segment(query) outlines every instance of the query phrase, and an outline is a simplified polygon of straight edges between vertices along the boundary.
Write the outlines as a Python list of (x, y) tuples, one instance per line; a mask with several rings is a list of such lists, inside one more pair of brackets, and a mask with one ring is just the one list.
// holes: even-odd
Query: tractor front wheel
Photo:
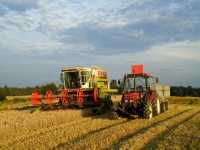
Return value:
[(149, 102), (147, 102), (144, 106), (144, 108), (143, 117), (147, 119), (151, 119), (153, 116), (153, 107), (151, 103)]

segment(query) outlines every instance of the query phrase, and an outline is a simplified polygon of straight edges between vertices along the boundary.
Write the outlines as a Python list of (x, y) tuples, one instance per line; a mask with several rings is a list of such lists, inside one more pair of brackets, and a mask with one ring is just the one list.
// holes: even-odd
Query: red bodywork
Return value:
[(140, 93), (134, 92), (130, 92), (132, 93), (127, 93), (123, 94), (122, 101), (123, 102), (132, 102), (136, 103), (140, 100), (143, 95)]
[(33, 106), (37, 106), (41, 104), (40, 96), (38, 91), (34, 91), (31, 96), (31, 101)]
[[(139, 101), (140, 103), (140, 100), (144, 97), (145, 93), (137, 92), (131, 92), (129, 93), (124, 93), (122, 96), (122, 103), (126, 103), (129, 102), (137, 104)], [(147, 97), (150, 102), (154, 102), (156, 99), (156, 92), (154, 91), (148, 91), (147, 93)]]
[(99, 104), (98, 97), (98, 89), (94, 88), (93, 90), (87, 91), (79, 88), (77, 89), (63, 89), (61, 92), (60, 97), (59, 95), (60, 101), (63, 104), (68, 104), (72, 101), (74, 101), (77, 105), (82, 106), (84, 105), (84, 100), (88, 97), (90, 97), (94, 105), (98, 105)]
[[(138, 91), (131, 92), (133, 91), (129, 92), (123, 93), (122, 98), (122, 103), (128, 103), (126, 102), (131, 103), (129, 102), (137, 104), (144, 96), (145, 94), (147, 95), (147, 99), (151, 102), (153, 103), (156, 99), (157, 95), (156, 96), (156, 91), (154, 91), (149, 89), (145, 92), (136, 92)], [(142, 64), (135, 64), (137, 65), (132, 65), (131, 70), (133, 75), (138, 76), (144, 77), (145, 78), (152, 77), (152, 74), (149, 73), (145, 73), (144, 70), (144, 65)]]
[(52, 91), (50, 90), (48, 90), (45, 95), (45, 104), (52, 104), (54, 99), (54, 96)]
[(133, 65), (131, 69), (132, 70), (132, 74), (139, 75), (144, 73), (144, 65), (142, 64), (136, 64), (138, 65)]
[[(91, 100), (93, 106), (94, 105), (99, 105), (100, 103), (98, 99), (98, 89), (96, 88), (89, 90), (84, 90), (80, 88), (76, 88), (78, 89), (62, 89), (59, 96), (54, 96), (52, 91), (50, 90), (47, 91), (44, 97), (44, 103), (45, 102), (44, 104), (50, 105), (54, 103), (55, 98), (59, 98), (59, 102), (64, 105), (70, 104), (72, 102), (77, 105), (79, 106), (83, 106), (85, 102), (86, 98), (87, 99)], [(41, 101), (43, 98), (43, 97), (41, 97), (39, 92), (38, 91), (34, 91), (31, 96), (31, 101), (33, 106), (38, 106), (42, 104), (43, 102)]]

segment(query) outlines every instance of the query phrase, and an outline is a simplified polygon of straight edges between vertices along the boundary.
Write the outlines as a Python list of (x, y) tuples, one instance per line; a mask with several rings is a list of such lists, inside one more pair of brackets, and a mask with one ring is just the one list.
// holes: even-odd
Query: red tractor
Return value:
[(151, 74), (145, 73), (144, 72), (144, 66), (142, 65), (133, 65), (132, 68), (132, 73), (130, 74), (126, 74), (121, 84), (122, 92), (122, 98), (116, 111), (120, 115), (130, 115), (134, 116), (136, 115), (143, 118), (152, 118), (152, 117), (161, 113), (167, 110), (168, 110), (168, 102), (166, 98), (165, 100), (165, 94), (166, 94), (165, 90), (160, 90), (161, 85), (158, 84), (158, 78), (153, 77)]

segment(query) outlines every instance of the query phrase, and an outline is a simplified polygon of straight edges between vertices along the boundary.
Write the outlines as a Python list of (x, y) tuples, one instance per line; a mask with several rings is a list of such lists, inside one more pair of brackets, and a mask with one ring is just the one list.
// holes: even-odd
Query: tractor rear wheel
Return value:
[(144, 108), (143, 117), (147, 119), (151, 119), (153, 116), (153, 107), (151, 103), (149, 102), (147, 102), (144, 106)]

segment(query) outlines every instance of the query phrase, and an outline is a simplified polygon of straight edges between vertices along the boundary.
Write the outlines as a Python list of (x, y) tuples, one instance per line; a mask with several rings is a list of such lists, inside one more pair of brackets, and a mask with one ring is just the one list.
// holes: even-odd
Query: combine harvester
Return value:
[[(51, 91), (47, 91), (44, 97), (45, 101), (43, 105), (44, 106), (52, 105), (53, 101), (57, 98), (59, 99), (59, 106), (67, 106), (71, 105), (80, 107), (81, 108), (85, 106), (99, 106), (103, 103), (105, 103), (105, 99), (108, 103), (112, 102), (110, 98), (110, 93), (114, 93), (118, 91), (116, 90), (112, 90), (108, 88), (108, 85), (107, 72), (103, 69), (99, 67), (93, 67), (89, 68), (83, 67), (71, 67), (67, 68), (62, 68), (60, 76), (61, 83), (62, 81), (63, 88), (59, 90), (59, 96), (55, 97)], [(37, 91), (32, 92), (32, 104), (35, 106), (41, 105), (41, 97)]]
[(114, 92), (108, 88), (108, 85), (107, 72), (103, 69), (99, 67), (83, 68), (85, 67), (73, 67), (71, 68), (63, 68), (61, 72), (61, 80), (63, 84), (64, 88), (61, 90), (60, 103), (64, 104), (71, 104), (76, 105), (80, 107), (87, 106), (99, 106), (101, 103), (101, 99), (105, 99), (109, 96), (109, 92)]
[(124, 75), (124, 76), (123, 80), (121, 84), (121, 88), (123, 89), (121, 102), (119, 103), (117, 109), (116, 107), (116, 111), (118, 115), (133, 116), (138, 116), (144, 118), (152, 118), (152, 117), (168, 110), (168, 101), (166, 97), (171, 95), (170, 94), (170, 90), (168, 86), (160, 85), (158, 82), (158, 78), (156, 78), (152, 75), (144, 72), (144, 66), (141, 64), (137, 65), (133, 65), (132, 68), (132, 72), (133, 73)]

